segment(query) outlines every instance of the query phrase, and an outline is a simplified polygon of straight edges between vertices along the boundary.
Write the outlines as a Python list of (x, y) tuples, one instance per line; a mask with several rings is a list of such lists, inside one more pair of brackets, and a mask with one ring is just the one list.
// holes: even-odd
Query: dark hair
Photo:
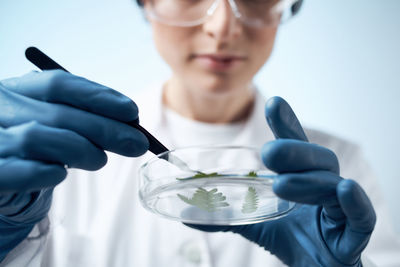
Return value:
[[(291, 10), (293, 15), (296, 15), (299, 11), (302, 5), (303, 1), (304, 0), (300, 0), (298, 1), (292, 5)], [(136, 0), (137, 3), (139, 7), (143, 7), (143, 4), (142, 0)]]

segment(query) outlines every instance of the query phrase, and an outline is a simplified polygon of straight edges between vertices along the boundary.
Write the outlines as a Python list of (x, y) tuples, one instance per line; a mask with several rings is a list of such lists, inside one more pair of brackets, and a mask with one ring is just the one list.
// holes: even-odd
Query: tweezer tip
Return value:
[(28, 57), (39, 50), (35, 47), (31, 46), (32, 47), (28, 47), (25, 51), (25, 56), (28, 58), (30, 58)]

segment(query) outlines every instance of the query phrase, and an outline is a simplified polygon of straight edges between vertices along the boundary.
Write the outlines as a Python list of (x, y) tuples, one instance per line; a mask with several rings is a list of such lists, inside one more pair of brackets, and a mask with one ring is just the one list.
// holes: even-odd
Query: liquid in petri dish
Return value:
[(230, 176), (218, 176), (210, 177), (209, 175), (205, 178), (195, 178), (181, 179), (177, 178), (176, 181), (156, 187), (143, 198), (141, 199), (145, 207), (156, 213), (168, 218), (188, 223), (218, 225), (235, 225), (255, 223), (278, 218), (284, 215), (290, 211), (295, 207), (295, 203), (283, 200), (277, 197), (272, 190), (272, 186), (273, 178), (241, 176), (234, 175)]

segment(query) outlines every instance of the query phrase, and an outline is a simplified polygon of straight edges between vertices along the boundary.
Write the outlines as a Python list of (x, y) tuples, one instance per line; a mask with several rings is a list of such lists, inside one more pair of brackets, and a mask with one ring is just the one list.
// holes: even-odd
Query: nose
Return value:
[(216, 39), (221, 45), (227, 42), (236, 38), (241, 34), (242, 30), (242, 25), (235, 15), (229, 2), (230, 0), (217, 0), (216, 4), (216, 8), (209, 18), (204, 22), (203, 27), (204, 31), (210, 36)]

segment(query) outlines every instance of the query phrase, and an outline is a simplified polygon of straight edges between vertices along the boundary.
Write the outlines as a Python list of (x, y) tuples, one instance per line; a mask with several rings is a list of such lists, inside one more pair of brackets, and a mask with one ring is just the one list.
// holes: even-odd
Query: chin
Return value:
[(218, 76), (210, 77), (207, 75), (209, 77), (198, 77), (197, 82), (193, 83), (193, 80), (190, 82), (196, 86), (194, 89), (200, 91), (206, 95), (211, 96), (221, 96), (230, 95), (246, 87), (245, 83), (239, 81), (233, 77), (229, 77), (225, 76), (221, 77)]

